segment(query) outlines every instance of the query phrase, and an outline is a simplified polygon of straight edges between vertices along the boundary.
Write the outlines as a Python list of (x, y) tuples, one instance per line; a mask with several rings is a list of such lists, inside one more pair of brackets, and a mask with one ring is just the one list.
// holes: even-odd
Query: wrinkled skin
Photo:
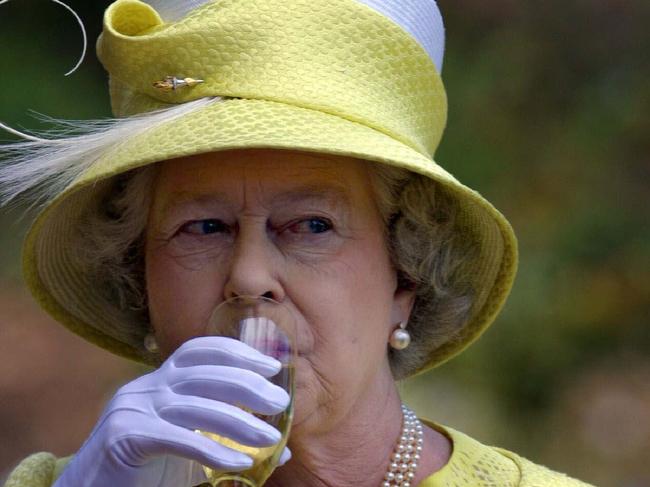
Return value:
[[(261, 149), (198, 155), (162, 163), (155, 184), (146, 237), (146, 274), (150, 316), (162, 354), (167, 356), (190, 338), (200, 335), (213, 308), (223, 300), (238, 295), (265, 295), (286, 304), (298, 318), (299, 356), (296, 368), (297, 384), (295, 418), (290, 443), (294, 459), (275, 473), (268, 485), (299, 486), (378, 485), (399, 432), (401, 419), (400, 400), (388, 364), (387, 345), (391, 333), (400, 321), (407, 320), (414, 300), (413, 291), (399, 288), (386, 243), (384, 228), (369, 179), (370, 164), (355, 159), (297, 152)], [(441, 466), (444, 462), (446, 439), (427, 428), (425, 451), (432, 447), (432, 455)], [(437, 468), (424, 462), (420, 470)], [(357, 459), (345, 467), (346, 457)]]

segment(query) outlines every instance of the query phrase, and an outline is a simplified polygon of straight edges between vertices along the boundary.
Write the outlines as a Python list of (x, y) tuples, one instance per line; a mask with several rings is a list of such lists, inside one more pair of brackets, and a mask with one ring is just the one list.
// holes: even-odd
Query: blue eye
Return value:
[(312, 233), (323, 233), (331, 229), (331, 224), (323, 219), (309, 219), (309, 228)]
[(208, 219), (204, 220), (200, 220), (187, 223), (181, 228), (181, 232), (199, 235), (207, 235), (211, 234), (228, 232), (228, 226), (221, 221), (214, 219)]
[(290, 226), (289, 230), (294, 233), (304, 233), (319, 234), (324, 233), (332, 229), (332, 224), (327, 219), (321, 218), (310, 218), (295, 223)]

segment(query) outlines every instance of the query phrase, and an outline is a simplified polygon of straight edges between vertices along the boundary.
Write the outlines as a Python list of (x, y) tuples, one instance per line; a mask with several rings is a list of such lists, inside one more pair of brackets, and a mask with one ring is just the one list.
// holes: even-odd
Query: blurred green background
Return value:
[[(407, 400), (420, 414), (462, 431), (485, 443), (501, 445), (535, 461), (603, 487), (650, 487), (650, 230), (649, 220), (650, 164), (650, 1), (591, 0), (528, 2), (509, 0), (439, 0), (447, 25), (448, 41), (443, 75), (450, 99), (449, 125), (436, 159), (494, 203), (511, 221), (520, 239), (521, 265), (515, 288), (501, 316), (481, 340), (461, 356), (432, 372), (400, 385)], [(66, 456), (79, 448), (114, 389), (143, 370), (91, 346), (62, 329), (36, 307), (24, 289), (20, 274), (20, 245), (29, 220), (20, 208), (0, 211), (0, 480), (18, 460), (31, 452), (43, 450)], [(93, 48), (108, 1), (68, 1), (85, 21), (90, 41), (89, 52), (80, 70), (65, 78), (81, 53), (81, 34), (73, 17), (60, 6), (46, 0), (14, 0), (0, 6), (0, 119), (14, 127), (40, 131), (48, 126), (29, 115), (29, 109), (55, 117), (74, 119), (110, 117), (105, 73), (95, 58)], [(14, 140), (2, 132), (1, 140)]]

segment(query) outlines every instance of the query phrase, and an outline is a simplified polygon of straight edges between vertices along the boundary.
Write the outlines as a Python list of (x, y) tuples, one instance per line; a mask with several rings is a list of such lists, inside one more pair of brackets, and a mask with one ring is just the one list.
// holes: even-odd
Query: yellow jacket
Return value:
[[(454, 429), (429, 421), (424, 422), (449, 437), (453, 445), (453, 451), (449, 462), (440, 470), (423, 481), (419, 487), (594, 487), (531, 462), (510, 451), (496, 447), (487, 446)], [(71, 457), (57, 459), (54, 455), (47, 453), (37, 453), (23, 460), (10, 475), (5, 487), (50, 487), (59, 475)]]
[(497, 447), (487, 446), (456, 430), (430, 421), (422, 420), (428, 425), (449, 437), (452, 442), (453, 448), (451, 458), (445, 466), (423, 481), (419, 487), (594, 487), (588, 484), (536, 464), (510, 451)]

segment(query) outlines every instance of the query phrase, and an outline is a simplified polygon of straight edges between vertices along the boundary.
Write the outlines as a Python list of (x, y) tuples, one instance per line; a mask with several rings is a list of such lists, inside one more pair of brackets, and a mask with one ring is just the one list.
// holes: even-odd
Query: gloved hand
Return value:
[[(280, 362), (259, 352), (245, 344), (230, 338), (211, 336), (192, 339), (182, 345), (156, 370), (121, 387), (109, 403), (90, 435), (56, 482), (53, 487), (191, 487), (206, 480), (200, 465), (222, 470), (240, 471), (250, 467), (253, 461), (247, 456), (226, 447), (194, 431), (198, 429), (229, 437), (242, 444), (259, 447), (271, 446), (280, 440), (280, 434), (276, 429), (235, 405), (240, 405), (260, 414), (278, 414), (289, 405), (289, 396), (284, 390), (264, 378), (274, 376), (280, 369)], [(285, 449), (280, 463), (287, 461), (291, 454)]]

